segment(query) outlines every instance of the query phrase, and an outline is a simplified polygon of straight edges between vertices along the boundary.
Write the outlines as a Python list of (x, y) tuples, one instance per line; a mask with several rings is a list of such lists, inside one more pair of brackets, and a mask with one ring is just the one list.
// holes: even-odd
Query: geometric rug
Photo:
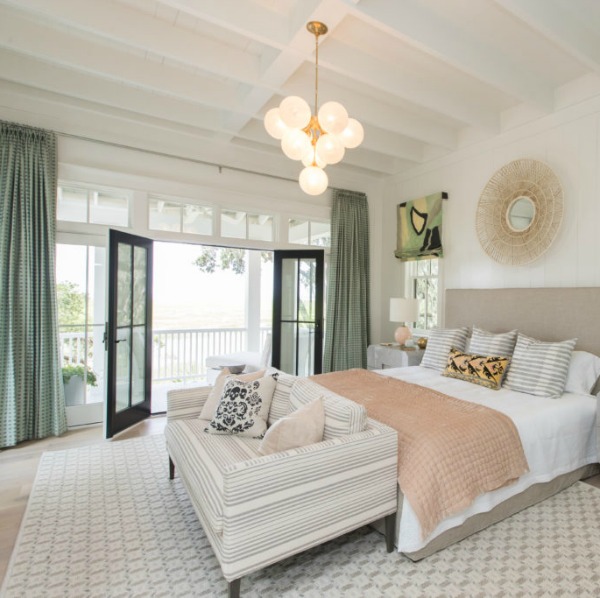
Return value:
[[(227, 585), (179, 478), (170, 482), (163, 436), (157, 435), (43, 454), (1, 595), (10, 598), (89, 598), (154, 597), (175, 598), (227, 596)], [(600, 490), (587, 484), (577, 483), (561, 493), (415, 564), (396, 552), (387, 554), (383, 537), (367, 526), (241, 579), (241, 592), (244, 598), (414, 597), (513, 596), (599, 596), (600, 583)]]

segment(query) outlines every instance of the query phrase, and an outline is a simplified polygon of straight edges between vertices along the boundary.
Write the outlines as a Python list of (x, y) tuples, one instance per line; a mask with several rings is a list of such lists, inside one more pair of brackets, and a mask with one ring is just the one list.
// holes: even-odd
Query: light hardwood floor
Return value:
[(70, 430), (61, 437), (53, 437), (42, 440), (23, 442), (16, 447), (0, 450), (0, 586), (5, 575), (11, 554), (17, 539), (18, 533), (37, 470), (40, 458), (43, 452), (67, 449), (105, 442), (117, 442), (129, 438), (162, 433), (166, 422), (166, 416), (154, 416), (134, 426), (110, 440), (103, 440), (102, 425), (87, 426)]
[[(42, 452), (74, 448), (104, 442), (117, 442), (125, 439), (154, 434), (162, 434), (167, 418), (163, 415), (153, 417), (138, 424), (109, 441), (102, 439), (102, 427), (98, 425), (79, 428), (71, 430), (61, 437), (21, 443), (16, 447), (0, 451), (0, 586), (6, 572), (9, 560), (17, 538), (20, 525), (35, 477)], [(600, 474), (585, 481), (600, 488)]]

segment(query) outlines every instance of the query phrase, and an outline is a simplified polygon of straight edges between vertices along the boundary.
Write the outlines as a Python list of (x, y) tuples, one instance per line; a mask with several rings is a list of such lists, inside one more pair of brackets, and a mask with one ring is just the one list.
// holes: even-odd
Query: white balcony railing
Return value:
[[(153, 330), (152, 382), (182, 382), (206, 379), (205, 359), (209, 356), (244, 351), (247, 347), (247, 328), (205, 328), (201, 329)], [(103, 363), (103, 356), (95, 354), (99, 350), (103, 352), (104, 347), (101, 343), (94, 343), (94, 335), (91, 330), (86, 341), (85, 332), (60, 332), (60, 338), (63, 363), (87, 363), (88, 366)], [(262, 350), (267, 334), (272, 330), (268, 327), (260, 328), (260, 346)], [(101, 379), (104, 373), (98, 370), (104, 367), (93, 367)]]

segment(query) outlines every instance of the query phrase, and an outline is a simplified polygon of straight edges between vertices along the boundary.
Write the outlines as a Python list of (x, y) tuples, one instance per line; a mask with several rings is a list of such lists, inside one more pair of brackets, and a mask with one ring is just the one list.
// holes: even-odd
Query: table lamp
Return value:
[(397, 298), (390, 298), (390, 314), (389, 318), (391, 322), (402, 322), (404, 325), (397, 328), (395, 332), (395, 341), (403, 346), (412, 335), (411, 331), (406, 325), (408, 322), (413, 323), (418, 320), (419, 312), (419, 303), (417, 299)]

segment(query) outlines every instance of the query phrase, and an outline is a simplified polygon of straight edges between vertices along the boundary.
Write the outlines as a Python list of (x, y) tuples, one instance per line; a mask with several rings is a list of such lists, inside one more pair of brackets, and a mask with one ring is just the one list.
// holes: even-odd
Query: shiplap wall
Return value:
[[(390, 296), (401, 296), (403, 292), (403, 266), (393, 255), (396, 239), (395, 205), (403, 201), (443, 190), (449, 192), (449, 200), (445, 203), (443, 239), (445, 255), (443, 262), (443, 288), (489, 288), (579, 286), (600, 286), (600, 98), (594, 98), (579, 105), (540, 119), (532, 124), (514, 128), (490, 142), (481, 143), (387, 180), (383, 207), (383, 281), (381, 301), (383, 340), (391, 337), (395, 325), (387, 321), (386, 305)], [(542, 257), (529, 265), (519, 266), (504, 266), (495, 262), (484, 253), (479, 243), (475, 228), (476, 210), (480, 194), (490, 177), (505, 164), (518, 158), (533, 158), (547, 163), (560, 179), (564, 192), (564, 218), (556, 240)]]

